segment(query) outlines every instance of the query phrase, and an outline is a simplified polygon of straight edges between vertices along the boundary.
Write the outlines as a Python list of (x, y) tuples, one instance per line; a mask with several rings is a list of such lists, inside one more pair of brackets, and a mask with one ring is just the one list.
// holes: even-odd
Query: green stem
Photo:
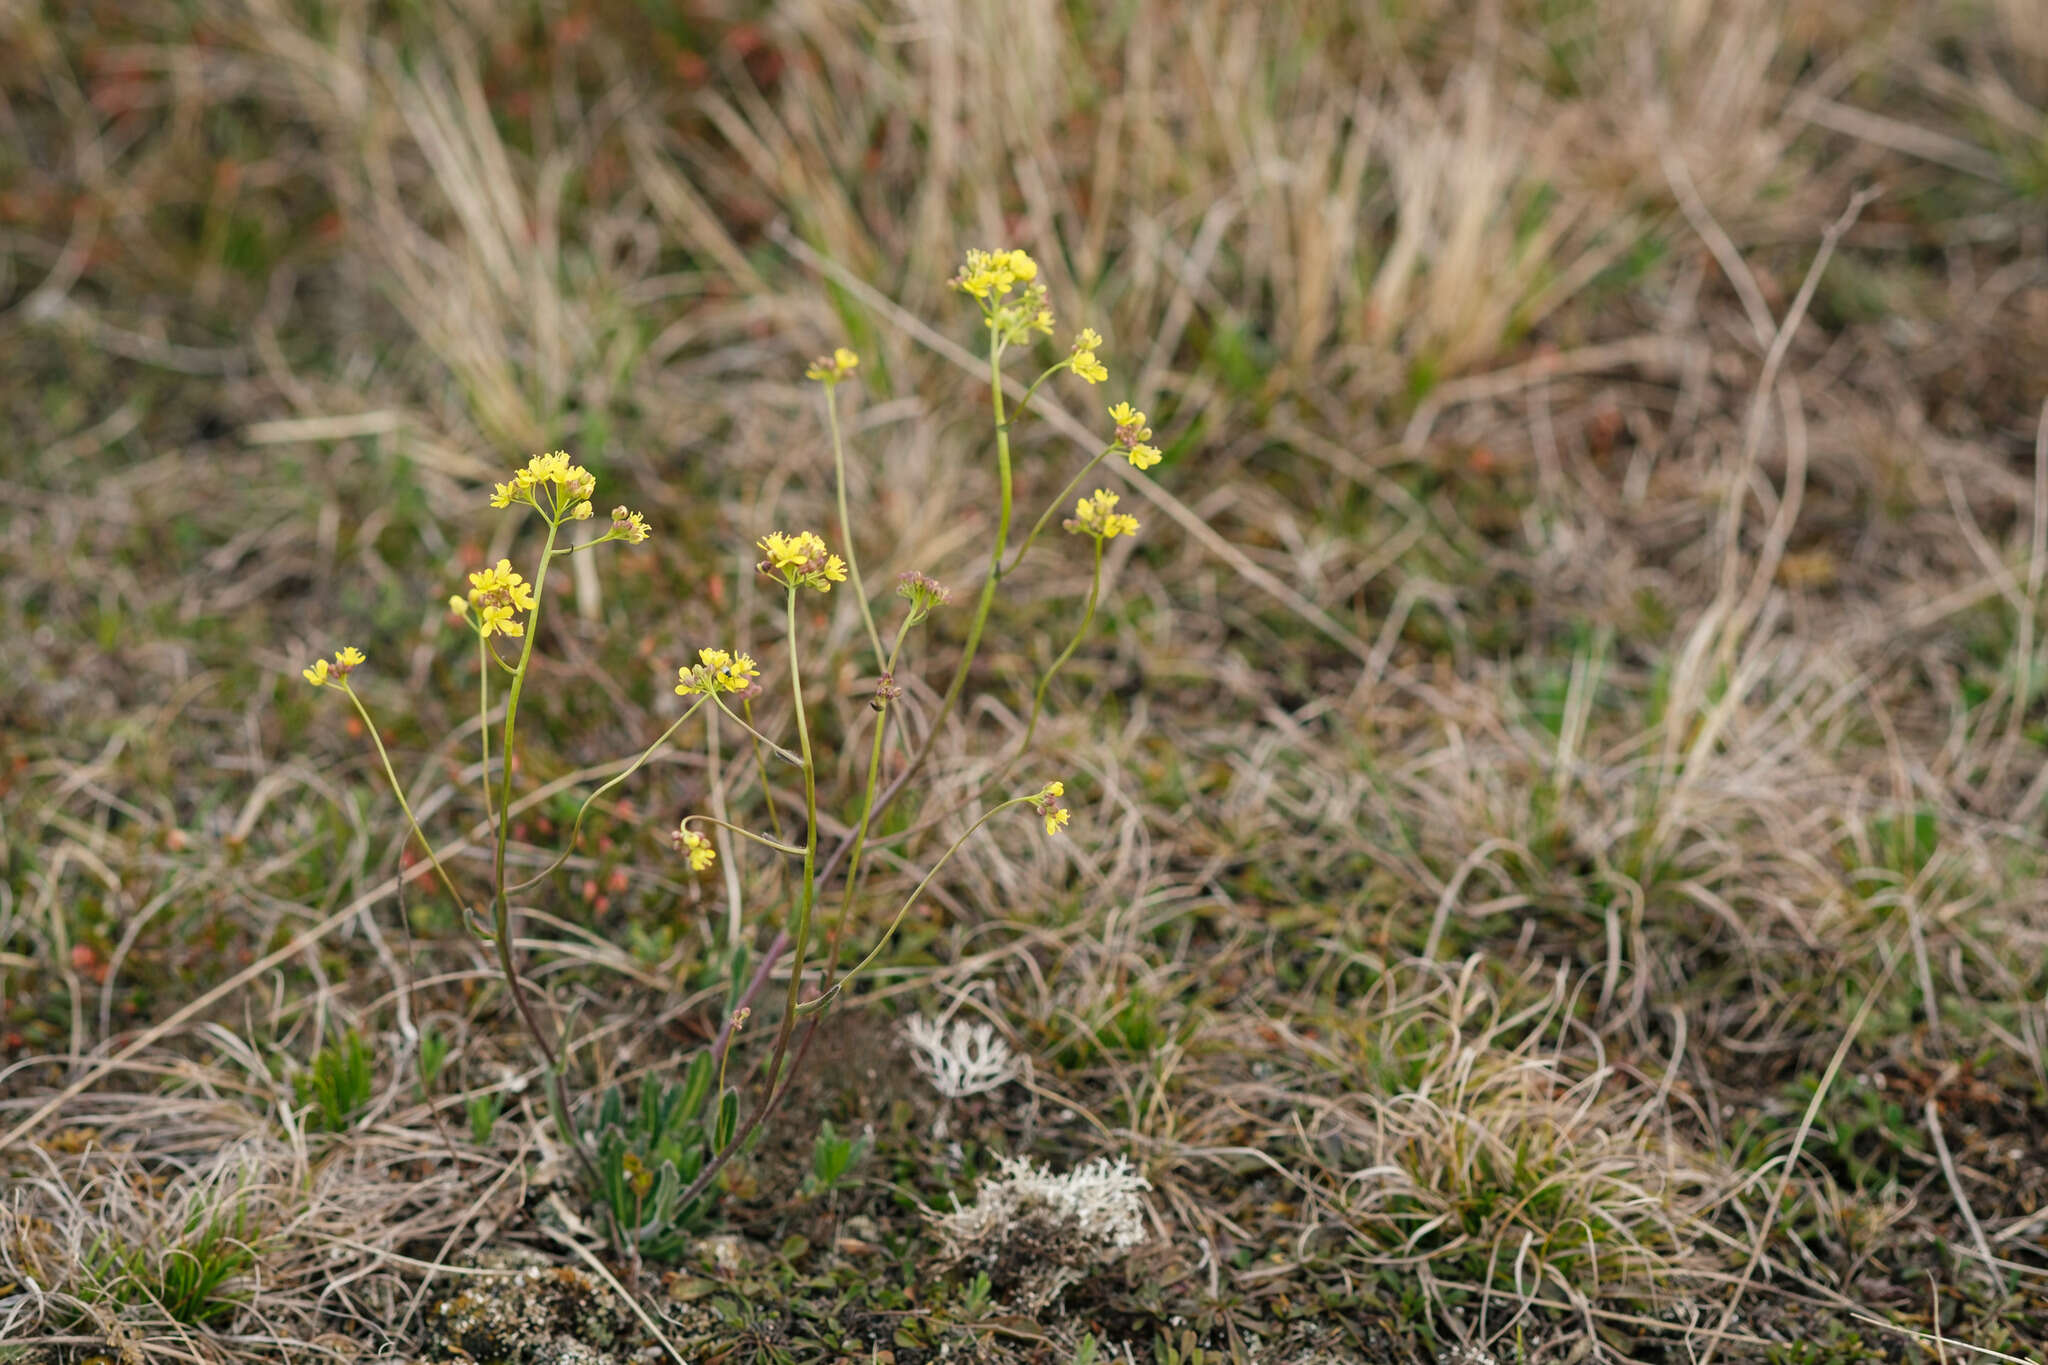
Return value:
[(516, 894), (542, 881), (561, 867), (573, 853), (582, 824), (591, 805), (608, 791), (623, 782), (647, 762), (695, 712), (702, 704), (704, 698), (700, 697), (626, 768), (590, 793), (580, 805), (570, 832), (562, 851), (552, 863), (536, 874), (507, 888), (508, 894)]
[[(995, 590), (1002, 576), (1013, 506), (1011, 454), (1001, 378), (1002, 345), (992, 330), (989, 351), (989, 377), (997, 445), (1000, 502), (998, 524), (989, 566), (955, 673), (923, 739), (902, 772), (897, 775), (876, 802), (876, 812), (884, 810), (919, 771), (931, 753), (948, 715), (964, 689), (991, 609)], [(851, 850), (851, 838), (841, 840), (825, 866), (828, 877)]]
[(544, 601), (544, 587), (560, 525), (557, 513), (547, 513), (550, 528), (531, 584), (535, 604), (525, 623), (522, 650), (510, 685), (502, 737), (503, 773), (500, 781), (498, 823), (493, 862), (492, 929), (498, 962), (517, 1013), (544, 1060), (550, 1096), (563, 1140), (576, 1154), (590, 1176), (596, 1179), (596, 1167), (573, 1123), (558, 1050), (536, 1016), (518, 972), (512, 940), (509, 900), (505, 880), (505, 859), (510, 836), (512, 776), (518, 706), (529, 669)]
[(1058, 495), (1053, 499), (1023, 542), (1016, 555), (1004, 571), (1006, 575), (1014, 572), (1052, 518), (1065, 506), (1068, 497), (1097, 465), (1110, 454), (1117, 450), (1117, 446), (1112, 445), (1101, 452), (1071, 478)]
[(803, 759), (807, 821), (802, 881), (793, 910), (793, 931), (791, 935), (791, 977), (782, 1017), (767, 1070), (766, 1091), (730, 1142), (710, 1158), (676, 1203), (685, 1207), (699, 1197), (728, 1162), (749, 1141), (778, 1102), (783, 1086), (783, 1064), (794, 1028), (805, 969), (805, 956), (816, 887), (815, 869), (818, 824), (815, 773), (803, 697), (796, 633), (796, 586), (790, 585), (786, 591), (786, 630), (792, 697)]
[(374, 722), (361, 699), (344, 677), (337, 684), (353, 704), (372, 740), (384, 772), (396, 799), (433, 867), (459, 907), (463, 900), (411, 808)]
[(1072, 356), (1048, 368), (1031, 383), (1018, 401), (1011, 420), (1013, 422), (1021, 419), (1031, 400), (1040, 386), (1053, 375), (1070, 367)]
[(861, 576), (851, 528), (844, 447), (836, 403), (836, 383), (826, 383), (824, 390), (834, 460), (841, 539), (853, 590), (875, 659), (879, 662), (884, 657), (880, 638)]
[(1090, 589), (1082, 621), (1073, 638), (1051, 664), (1037, 686), (1027, 727), (1016, 752), (1000, 771), (997, 781), (1028, 751), (1041, 715), (1046, 693), (1055, 675), (1069, 660), (1089, 632), (1097, 607), (1101, 582), (1104, 540), (1097, 537), (1094, 544), (1093, 566)]
[(771, 741), (752, 726), (749, 721), (734, 713), (715, 692), (710, 694), (716, 706), (743, 728), (761, 745), (765, 745), (777, 755), (793, 765), (801, 765), (802, 761), (800, 755), (792, 753)]
[(693, 812), (681, 820), (682, 827), (686, 829), (695, 824), (700, 823), (726, 830), (759, 845), (790, 856), (801, 856), (803, 849), (750, 831), (722, 818)]
[(1002, 560), (1006, 550), (1013, 509), (1012, 463), (1001, 376), (1001, 345), (992, 335), (989, 350), (989, 373), (992, 408), (996, 433), (999, 485), (999, 515), (990, 563), (955, 673), (932, 719), (928, 732), (910, 766), (915, 770), (928, 755), (951, 710), (964, 690), (991, 609), (996, 588), (1003, 574)]
[(772, 832), (779, 840), (782, 834), (777, 806), (770, 785), (768, 771), (762, 751), (762, 745), (766, 742), (751, 723), (751, 697), (742, 697), (743, 723), (749, 734), (754, 736), (753, 750)]
[[(825, 958), (825, 986), (829, 988), (837, 965), (839, 944), (852, 912), (864, 849), (876, 801), (879, 772), (889, 714), (888, 703), (882, 702), (876, 716), (861, 812), (857, 822), (845, 877), (840, 913), (829, 932)], [(889, 652), (884, 674), (893, 677), (900, 651), (911, 623), (907, 616)]]
[(487, 825), (495, 825), (496, 821), (491, 794), (490, 751), (488, 717), (488, 666), (489, 644), (480, 631), (477, 636), (479, 655), (479, 713), (482, 772), (481, 785)]
[(1002, 811), (1037, 799), (1035, 794), (1012, 798), (992, 808), (978, 819), (942, 855), (920, 881), (901, 907), (875, 946), (865, 958), (848, 972), (840, 982), (798, 1007), (800, 1013), (808, 1015), (818, 1010), (835, 997), (878, 957), (918, 898), (936, 875), (973, 834)]

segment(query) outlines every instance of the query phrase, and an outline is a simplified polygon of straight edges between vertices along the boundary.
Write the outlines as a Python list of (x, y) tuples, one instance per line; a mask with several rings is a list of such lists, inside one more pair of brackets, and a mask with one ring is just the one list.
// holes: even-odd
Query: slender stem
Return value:
[(388, 782), (414, 834), (422, 846), (431, 864), (459, 906), (463, 900), (411, 808), (375, 724), (361, 699), (344, 677), (336, 684), (352, 702), (372, 740)]
[[(715, 707), (707, 716), (706, 739), (708, 792), (714, 818), (722, 825), (726, 824), (727, 809), (722, 770), (722, 746), (718, 723), (721, 707)], [(728, 944), (737, 944), (741, 930), (744, 902), (738, 871), (730, 839), (721, 839), (722, 846), (718, 851), (725, 857), (722, 869), (728, 900)], [(682, 825), (687, 826), (686, 816)]]
[(561, 867), (573, 853), (584, 820), (591, 805), (608, 791), (623, 782), (648, 761), (701, 706), (704, 698), (700, 697), (690, 706), (626, 768), (590, 793), (579, 806), (571, 831), (560, 853), (553, 862), (536, 874), (507, 888), (508, 894), (516, 894), (542, 881)]
[(1069, 660), (1088, 633), (1097, 609), (1101, 581), (1104, 540), (1099, 538), (1095, 539), (1091, 584), (1083, 618), (1075, 634), (1061, 653), (1053, 660), (1037, 686), (1027, 726), (1016, 751), (997, 774), (997, 781), (1028, 751), (1041, 715), (1046, 693), (1055, 675)]
[[(955, 673), (933, 717), (924, 738), (905, 767), (877, 799), (875, 811), (884, 810), (920, 770), (933, 749), (944, 722), (963, 691), (991, 609), (995, 590), (1004, 572), (1002, 562), (1006, 550), (1013, 507), (1011, 454), (1001, 378), (1002, 347), (992, 330), (989, 351), (989, 376), (997, 446), (999, 486), (999, 517), (990, 563)], [(852, 849), (851, 835), (839, 842), (824, 866), (828, 878)]]
[[(861, 866), (862, 854), (875, 806), (879, 772), (890, 709), (885, 701), (879, 701), (872, 739), (862, 807), (856, 826), (847, 872), (845, 876), (841, 909), (829, 932), (824, 962), (824, 985), (829, 988), (837, 965), (839, 944), (852, 912)], [(907, 616), (898, 632), (889, 652), (885, 673), (892, 676), (911, 621)]]
[(499, 791), (499, 813), (493, 863), (492, 929), (497, 957), (516, 1011), (544, 1060), (550, 1093), (563, 1140), (575, 1153), (593, 1180), (597, 1169), (573, 1123), (558, 1049), (540, 1023), (519, 975), (512, 940), (509, 899), (505, 881), (505, 858), (510, 836), (511, 788), (517, 709), (527, 676), (543, 607), (545, 583), (560, 525), (558, 512), (548, 513), (549, 531), (535, 571), (532, 589), (535, 604), (526, 621), (520, 657), (509, 690), (502, 738), (503, 768)]
[(1001, 345), (992, 335), (989, 351), (990, 392), (996, 433), (999, 486), (999, 514), (990, 563), (955, 673), (931, 722), (929, 732), (911, 766), (917, 767), (927, 755), (951, 710), (964, 689), (992, 606), (995, 590), (1001, 578), (1013, 508), (1011, 455), (1001, 376)]
[(1112, 445), (1099, 453), (1068, 481), (1061, 491), (1050, 503), (1021, 545), (1016, 555), (1004, 571), (1006, 575), (1013, 573), (1030, 550), (1035, 541), (1051, 520), (1066, 504), (1067, 498), (1095, 467), (1119, 447)]
[(715, 704), (744, 729), (760, 744), (765, 745), (778, 756), (795, 765), (801, 765), (802, 761), (800, 755), (791, 752), (770, 740), (753, 727), (749, 721), (736, 714), (724, 703), (723, 698), (714, 693), (710, 694)]
[(685, 829), (700, 823), (724, 830), (774, 851), (793, 856), (799, 856), (804, 852), (801, 847), (790, 845), (750, 831), (723, 818), (696, 813), (684, 817), (681, 823)]
[(479, 655), (479, 712), (481, 755), (481, 785), (487, 824), (496, 824), (491, 793), (491, 780), (488, 714), (488, 675), (487, 658), (489, 651), (488, 641), (479, 631), (477, 636)]
[(796, 1021), (798, 1000), (805, 971), (805, 956), (816, 885), (815, 871), (817, 838), (816, 781), (803, 697), (796, 636), (796, 586), (786, 588), (786, 629), (791, 688), (804, 769), (807, 823), (802, 880), (793, 909), (791, 941), (792, 971), (784, 1009), (767, 1071), (767, 1092), (726, 1146), (714, 1154), (678, 1200), (678, 1206), (686, 1206), (703, 1193), (726, 1163), (751, 1139), (784, 1094), (783, 1064)]
[(779, 930), (735, 1005), (735, 1009), (726, 1016), (714, 1041), (711, 1055), (723, 1065), (723, 1059), (735, 1031), (735, 1018), (739, 1009), (750, 1007), (753, 999), (761, 990), (788, 943), (786, 934)]
[(1053, 375), (1069, 368), (1073, 358), (1069, 357), (1054, 364), (1039, 375), (1028, 387), (1017, 403), (1011, 419), (1013, 423), (1022, 418), (1029, 403), (1040, 386)]
[(762, 746), (765, 742), (751, 723), (751, 697), (743, 697), (741, 705), (744, 717), (743, 723), (749, 734), (755, 737), (753, 749), (772, 832), (780, 840), (781, 834), (779, 815), (770, 785), (767, 767), (762, 752)]
[(1036, 793), (1006, 800), (986, 812), (958, 838), (934, 864), (913, 890), (874, 947), (864, 959), (849, 971), (842, 981), (797, 1007), (800, 1013), (808, 1015), (818, 1010), (835, 997), (878, 957), (918, 898), (936, 875), (973, 834), (1003, 810), (1035, 800)]
[(850, 520), (844, 445), (837, 411), (836, 382), (824, 384), (824, 394), (834, 458), (841, 540), (854, 594), (875, 658), (878, 662), (884, 657), (880, 639), (859, 567)]

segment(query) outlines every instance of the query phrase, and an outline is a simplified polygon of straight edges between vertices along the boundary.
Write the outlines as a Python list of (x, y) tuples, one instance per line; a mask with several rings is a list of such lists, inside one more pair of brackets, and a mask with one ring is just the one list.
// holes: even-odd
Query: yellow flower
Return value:
[(1148, 469), (1159, 462), (1162, 457), (1161, 452), (1154, 447), (1140, 442), (1129, 447), (1126, 453), (1130, 464), (1140, 470)]
[(701, 872), (711, 867), (716, 859), (716, 851), (711, 841), (705, 836), (680, 825), (671, 835), (671, 844), (677, 851), (686, 853), (692, 870)]
[(302, 675), (309, 684), (318, 687), (341, 684), (354, 669), (365, 662), (365, 655), (354, 646), (345, 646), (335, 652), (332, 664), (326, 659), (316, 659), (314, 663), (302, 669)]
[(496, 635), (516, 638), (524, 635), (524, 624), (514, 617), (531, 611), (536, 606), (531, 587), (513, 568), (508, 559), (501, 559), (497, 565), (468, 575), (470, 586), (468, 602), (477, 609), (479, 633), (486, 638)]
[(969, 249), (963, 264), (952, 281), (954, 287), (977, 298), (1003, 297), (1020, 282), (1028, 283), (1036, 278), (1039, 266), (1028, 254), (1018, 248), (992, 251)]
[(1107, 368), (1102, 365), (1093, 351), (1083, 350), (1074, 353), (1070, 361), (1070, 368), (1075, 375), (1091, 385), (1103, 382), (1108, 378)]
[(533, 455), (526, 466), (515, 475), (520, 487), (528, 489), (541, 484), (559, 484), (568, 480), (572, 468), (571, 457), (564, 451)]
[(650, 538), (651, 533), (642, 514), (631, 511), (622, 505), (613, 509), (611, 535), (632, 544), (639, 544)]
[[(584, 467), (574, 464), (565, 451), (533, 455), (524, 467), (515, 471), (511, 482), (496, 484), (490, 505), (500, 508), (519, 502), (526, 503), (557, 519), (568, 517), (580, 519), (590, 514), (581, 507), (595, 492), (596, 478)], [(544, 487), (550, 491), (549, 501), (545, 506), (537, 499), (537, 490)]]
[(845, 563), (838, 555), (829, 553), (824, 540), (814, 532), (771, 533), (756, 543), (766, 556), (758, 566), (761, 572), (792, 587), (807, 586), (822, 592), (830, 592), (831, 584), (846, 581)]
[(814, 360), (806, 371), (806, 378), (830, 384), (835, 384), (853, 371), (860, 363), (858, 355), (848, 348), (838, 347), (828, 356), (821, 356)]
[(742, 694), (750, 689), (759, 675), (758, 664), (746, 653), (733, 654), (720, 649), (700, 648), (698, 665), (679, 667), (675, 694), (686, 696), (707, 694), (715, 690), (733, 694)]
[(1077, 503), (1075, 516), (1065, 521), (1064, 528), (1073, 533), (1086, 534), (1100, 541), (1114, 538), (1120, 535), (1136, 535), (1140, 525), (1135, 517), (1114, 511), (1120, 499), (1117, 494), (1099, 489), (1092, 496), (1081, 498)]
[(1149, 440), (1154, 433), (1147, 423), (1147, 414), (1132, 408), (1128, 402), (1121, 402), (1107, 410), (1116, 426), (1117, 444), (1129, 449)]
[(1103, 344), (1103, 338), (1091, 328), (1084, 327), (1076, 335), (1070, 348), (1073, 353), (1099, 350)]
[(576, 504), (571, 513), (572, 520), (589, 520), (593, 514), (593, 508), (591, 502), (586, 499)]
[(509, 606), (499, 604), (483, 605), (479, 611), (479, 633), (486, 638), (496, 635), (512, 638), (522, 637), (524, 633), (524, 623), (515, 619), (513, 611)]
[(1028, 799), (1028, 803), (1042, 816), (1047, 835), (1058, 834), (1070, 821), (1072, 813), (1063, 805), (1064, 784), (1057, 780), (1048, 783), (1037, 793)]
[(448, 605), (450, 612), (459, 615), (466, 615), (467, 605), (466, 599), (459, 594), (449, 596)]

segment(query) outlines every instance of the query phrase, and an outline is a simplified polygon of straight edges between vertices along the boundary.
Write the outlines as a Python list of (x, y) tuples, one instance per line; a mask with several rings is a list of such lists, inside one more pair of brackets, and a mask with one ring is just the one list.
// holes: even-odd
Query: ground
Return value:
[[(1054, 3), (114, 0), (0, 6), (0, 474), (0, 1360), (1069, 1361), (1851, 1362), (2040, 1358), (2048, 1336), (2048, 425), (2048, 20), (2034, 0), (1502, 0)], [(1012, 432), (1019, 508), (1036, 517), (1127, 397), (1153, 415), (1157, 467), (1102, 466), (1143, 529), (1109, 545), (1101, 607), (1008, 782), (1065, 781), (1071, 825), (997, 821), (962, 847), (807, 1047), (788, 1101), (663, 1255), (622, 1254), (557, 1130), (494, 960), (415, 856), (362, 722), (298, 671), (343, 643), (414, 809), (449, 845), (480, 828), (474, 653), (442, 607), (467, 570), (532, 548), (486, 498), (532, 452), (567, 449), (657, 534), (558, 578), (521, 727), (518, 865), (544, 867), (585, 793), (680, 714), (672, 670), (716, 642), (780, 666), (781, 601), (752, 572), (757, 535), (836, 522), (831, 451), (807, 361), (842, 344), (854, 547), (871, 588), (913, 568), (977, 591), (997, 484), (975, 309), (946, 284), (967, 247), (1030, 249), (1061, 326), (1097, 328), (1108, 384), (1060, 377)], [(516, 936), (586, 1125), (607, 1087), (680, 1082), (733, 1003), (729, 906), (757, 954), (782, 924), (795, 878), (749, 848), (693, 875), (666, 836), (712, 787), (701, 725), (598, 804), (567, 867), (527, 893)], [(1057, 527), (1003, 589), (967, 691), (856, 894), (841, 953), (870, 947), (1023, 733), (1034, 683), (1079, 622), (1090, 565)], [(1018, 1155), (1056, 1173), (1119, 1156), (1143, 1179), (1144, 1238), (1049, 1292), (1031, 1270), (1080, 1253), (1039, 1219), (1006, 1251), (961, 1257), (942, 1221)], [(845, 589), (803, 615), (824, 824), (841, 832), (857, 810), (874, 678)], [(987, 1021), (1015, 1065), (981, 1094), (941, 1096), (905, 1039), (915, 1016)], [(904, 708), (928, 716), (964, 641), (958, 601), (910, 645)], [(785, 983), (771, 980), (732, 1053), (742, 1091), (759, 1092)], [(726, 731), (730, 815), (761, 827), (769, 811)], [(490, 874), (469, 844), (448, 853), (466, 895)], [(849, 1165), (817, 1180), (826, 1122)], [(788, 743), (786, 692), (758, 718)]]

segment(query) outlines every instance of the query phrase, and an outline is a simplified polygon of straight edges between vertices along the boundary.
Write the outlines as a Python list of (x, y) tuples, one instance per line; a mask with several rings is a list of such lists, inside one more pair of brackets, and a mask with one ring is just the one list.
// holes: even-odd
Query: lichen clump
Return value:
[(1144, 1192), (1152, 1186), (1123, 1159), (1097, 1159), (1062, 1175), (1040, 1168), (1027, 1158), (1004, 1158), (997, 1174), (984, 1181), (973, 1204), (937, 1218), (945, 1259), (957, 1266), (987, 1273), (994, 1292), (1021, 1310), (1036, 1311), (1049, 1305), (1067, 1288), (1146, 1240)]

